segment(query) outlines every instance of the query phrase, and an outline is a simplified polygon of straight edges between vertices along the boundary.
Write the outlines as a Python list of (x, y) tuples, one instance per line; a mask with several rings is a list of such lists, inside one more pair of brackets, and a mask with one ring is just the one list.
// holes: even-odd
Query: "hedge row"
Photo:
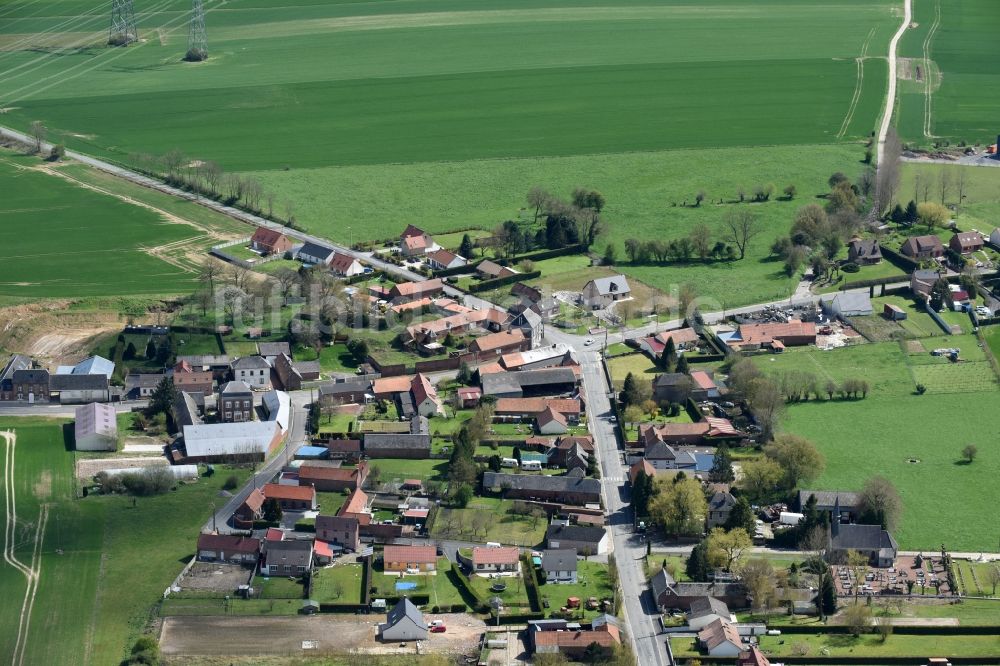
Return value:
[(485, 601), (478, 595), (462, 572), (457, 563), (452, 563), (451, 568), (447, 574), (460, 593), (467, 605), (471, 607), (477, 612), (485, 612), (487, 605)]
[(542, 275), (541, 271), (536, 270), (528, 273), (519, 273), (512, 275), (484, 281), (470, 285), (468, 290), (472, 293), (477, 293), (491, 290), (517, 282), (526, 281), (540, 277)]
[(883, 257), (889, 260), (889, 262), (908, 273), (920, 268), (920, 266), (918, 262), (888, 247), (881, 246), (881, 250)]
[(531, 621), (544, 619), (544, 612), (533, 612), (529, 613), (502, 615), (497, 622), (502, 625), (513, 624), (522, 624)]
[[(893, 625), (893, 634), (920, 635), (1000, 635), (1000, 626), (897, 626)], [(819, 626), (797, 625), (777, 626), (784, 634), (794, 634), (798, 635), (811, 634), (846, 634), (851, 632), (851, 627), (844, 625), (827, 625)]]
[(843, 283), (839, 288), (840, 291), (871, 287), (901, 282), (908, 282), (907, 276), (887, 276), (887, 277), (867, 279)]
[(536, 579), (536, 570), (527, 553), (521, 555), (522, 563), (522, 577), (525, 583), (526, 594), (529, 601), (529, 604), (533, 611), (537, 612), (541, 611), (540, 593), (538, 587), (538, 583)]
[(526, 260), (533, 261), (539, 261), (556, 257), (583, 253), (587, 251), (587, 247), (582, 244), (575, 244), (555, 249), (539, 251), (518, 256), (510, 261), (518, 262)]
[(476, 261), (467, 263), (466, 265), (443, 269), (433, 271), (434, 276), (439, 278), (463, 274), (471, 271), (475, 271), (478, 266), (485, 259), (481, 259)]

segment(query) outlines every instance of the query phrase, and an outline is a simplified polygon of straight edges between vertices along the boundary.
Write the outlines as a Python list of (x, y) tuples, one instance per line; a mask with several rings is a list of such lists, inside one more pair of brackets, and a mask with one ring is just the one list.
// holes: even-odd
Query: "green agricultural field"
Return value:
[[(210, 2), (206, 5), (211, 57), (205, 64), (185, 63), (187, 3), (167, 0), (139, 14), (144, 42), (128, 49), (105, 49), (106, 11), (98, 0), (67, 0), (56, 9), (14, 6), (0, 30), (0, 97), (5, 123), (24, 128), (37, 118), (70, 147), (126, 162), (132, 153), (161, 155), (173, 149), (254, 177), (276, 195), (279, 211), (290, 201), (300, 225), (340, 241), (393, 237), (405, 221), (437, 233), (472, 227), (489, 230), (504, 219), (528, 219), (523, 194), (535, 184), (565, 196), (576, 186), (598, 187), (607, 197), (607, 231), (597, 244), (614, 243), (620, 252), (626, 237), (667, 238), (683, 234), (696, 222), (706, 222), (717, 234), (724, 214), (739, 190), (759, 183), (796, 184), (802, 202), (822, 192), (831, 171), (860, 172), (861, 140), (870, 134), (886, 93), (884, 55), (898, 19), (896, 3), (885, 0), (818, 4), (804, 0), (775, 0), (765, 6), (722, 0), (696, 6), (676, 0), (642, 0), (606, 8), (595, 0), (435, 1), (348, 3)], [(747, 261), (730, 266), (636, 267), (625, 270), (655, 288), (691, 281), (718, 299), (740, 282), (739, 303), (786, 296), (793, 282), (761, 258), (773, 237), (785, 230), (798, 202), (771, 202), (754, 207), (766, 224)], [(701, 208), (685, 207), (702, 188), (709, 196)], [(80, 45), (73, 58), (56, 57)], [(452, 246), (460, 234), (442, 236)]]
[[(118, 663), (150, 617), (150, 612), (194, 548), (194, 539), (229, 472), (225, 470), (163, 496), (138, 499), (135, 505), (127, 497), (92, 497), (77, 500), (73, 470), (74, 455), (66, 450), (61, 420), (5, 418), (0, 421), (0, 430), (15, 429), (18, 444), (14, 455), (17, 505), (16, 552), (18, 559), (30, 563), (35, 532), (44, 504), (48, 515), (40, 548), (40, 576), (27, 637), (25, 663), (65, 663), (98, 664)], [(6, 660), (13, 654), (26, 579), (19, 571), (6, 564), (0, 570), (0, 593), (8, 603), (0, 604), (0, 653)], [(235, 470), (238, 477), (245, 480), (248, 470)]]
[(169, 222), (155, 212), (76, 186), (65, 180), (31, 169), (38, 161), (0, 153), (0, 188), (4, 193), (0, 206), (0, 216), (4, 223), (0, 232), (0, 258), (4, 266), (4, 279), (0, 284), (0, 293), (38, 298), (55, 297), (188, 293), (194, 288), (196, 276), (192, 268), (179, 263), (170, 256), (172, 244), (198, 243), (199, 230), (192, 226)]
[(992, 0), (925, 0), (913, 2), (915, 28), (908, 31), (900, 43), (900, 56), (911, 60), (900, 63), (899, 106), (895, 117), (903, 139), (927, 146), (940, 138), (956, 143), (963, 140), (970, 143), (993, 143), (996, 139), (1000, 117), (1000, 72), (983, 64), (996, 62), (1000, 57), (1000, 47), (993, 38), (1000, 29), (1000, 17)]

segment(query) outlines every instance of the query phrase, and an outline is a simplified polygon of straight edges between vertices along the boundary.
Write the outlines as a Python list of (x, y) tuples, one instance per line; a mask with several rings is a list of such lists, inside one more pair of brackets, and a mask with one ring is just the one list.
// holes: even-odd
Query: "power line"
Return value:
[(112, 0), (111, 24), (109, 30), (108, 44), (115, 46), (126, 46), (139, 40), (135, 18), (133, 0)]
[(192, 0), (192, 8), (190, 24), (188, 50), (186, 54), (185, 59), (189, 61), (204, 61), (208, 56), (207, 35), (205, 25), (205, 15), (204, 11), (203, 0)]

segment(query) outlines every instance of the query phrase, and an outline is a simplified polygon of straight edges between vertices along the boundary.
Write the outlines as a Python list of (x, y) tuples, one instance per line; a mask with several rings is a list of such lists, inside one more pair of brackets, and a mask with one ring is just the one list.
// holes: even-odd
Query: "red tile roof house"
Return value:
[(495, 401), (495, 415), (500, 416), (519, 416), (533, 419), (550, 407), (555, 411), (563, 415), (568, 421), (573, 423), (578, 422), (582, 409), (579, 399), (540, 398), (500, 398)]
[(345, 490), (352, 490), (363, 486), (368, 474), (368, 465), (362, 461), (355, 468), (334, 466), (320, 462), (312, 462), (304, 463), (299, 469), (299, 486), (313, 486), (317, 491), (330, 492), (341, 492)]
[(690, 423), (644, 424), (639, 425), (639, 448), (646, 448), (657, 442), (663, 442), (671, 445), (686, 444), (698, 444), (711, 439), (734, 439), (743, 436), (727, 419), (708, 417), (702, 421)]
[(439, 247), (434, 241), (432, 237), (421, 229), (412, 225), (408, 225), (401, 235), (400, 240), (400, 248), (402, 253), (406, 256), (413, 256), (420, 255), (437, 250)]
[(364, 273), (364, 267), (357, 259), (350, 255), (342, 253), (336, 253), (331, 261), (329, 265), (330, 271), (336, 275), (342, 277), (349, 277)]
[(603, 619), (599, 622), (596, 618), (590, 630), (568, 628), (564, 621), (543, 620), (539, 621), (528, 621), (528, 642), (533, 654), (561, 653), (572, 659), (584, 659), (593, 644), (597, 644), (603, 650), (608, 661), (614, 648), (621, 643), (620, 630), (611, 620)]
[(540, 434), (547, 435), (565, 434), (568, 430), (568, 425), (566, 417), (562, 414), (556, 411), (550, 406), (536, 416), (536, 428)]
[(360, 489), (355, 489), (338, 511), (337, 516), (345, 518), (353, 518), (357, 520), (361, 526), (365, 526), (371, 524), (372, 516), (369, 507), (368, 496)]
[(209, 370), (205, 371), (201, 370), (194, 370), (189, 362), (185, 361), (181, 361), (174, 366), (173, 373), (173, 380), (175, 388), (178, 392), (182, 391), (190, 393), (200, 392), (206, 395), (214, 393), (213, 372)]
[(401, 303), (439, 295), (443, 292), (443, 284), (441, 279), (433, 279), (420, 282), (406, 282), (394, 285), (387, 295), (394, 305)]
[(262, 508), (265, 500), (264, 494), (262, 490), (258, 488), (251, 491), (247, 498), (233, 514), (233, 522), (235, 527), (242, 528), (247, 528), (251, 527), (255, 521), (262, 520), (263, 516)]
[(413, 404), (416, 411), (419, 415), (429, 417), (442, 412), (442, 406), (435, 389), (425, 375), (418, 373), (413, 378), (410, 384), (410, 390), (413, 400)]
[(698, 339), (697, 333), (691, 328), (682, 328), (677, 330), (664, 331), (651, 336), (648, 336), (639, 340), (640, 349), (657, 359), (661, 356), (668, 340), (672, 339), (677, 350), (682, 350), (691, 348), (697, 345)]
[(197, 545), (197, 557), (198, 561), (222, 562), (251, 565), (256, 564), (260, 551), (260, 540), (239, 535), (199, 534)]
[(275, 254), (283, 254), (293, 248), (294, 242), (282, 233), (276, 230), (263, 227), (258, 227), (252, 237), (250, 243), (250, 247), (264, 255)]
[(499, 356), (513, 351), (528, 351), (531, 346), (531, 340), (525, 337), (520, 329), (489, 334), (477, 338), (470, 343), (469, 349), (478, 355), (478, 359), (482, 360)]
[(953, 235), (949, 242), (949, 247), (956, 252), (963, 255), (972, 253), (981, 250), (984, 246), (984, 241), (981, 234), (974, 232), (961, 232)]
[(294, 486), (269, 483), (264, 486), (263, 491), (265, 499), (276, 499), (283, 510), (298, 511), (313, 510), (317, 509), (316, 496), (316, 489), (311, 486)]
[(917, 260), (936, 258), (943, 256), (944, 252), (944, 248), (939, 237), (935, 235), (926, 235), (924, 236), (913, 236), (908, 238), (901, 246), (900, 252), (904, 255)]
[(356, 552), (360, 549), (359, 522), (356, 518), (351, 517), (318, 515), (315, 522), (316, 534), (316, 539), (335, 544), (350, 552)]
[(472, 553), (472, 570), (474, 574), (487, 575), (494, 574), (515, 575), (520, 572), (520, 550), (516, 547), (491, 547), (475, 546)]
[(784, 323), (747, 324), (740, 325), (737, 336), (728, 341), (728, 345), (736, 351), (751, 351), (759, 349), (774, 348), (779, 347), (773, 343), (779, 343), (784, 346), (802, 346), (816, 343), (816, 325), (812, 322), (803, 322), (795, 320)]
[(388, 545), (384, 547), (383, 560), (385, 574), (412, 574), (437, 572), (437, 555), (435, 546), (420, 546), (404, 545), (396, 546)]

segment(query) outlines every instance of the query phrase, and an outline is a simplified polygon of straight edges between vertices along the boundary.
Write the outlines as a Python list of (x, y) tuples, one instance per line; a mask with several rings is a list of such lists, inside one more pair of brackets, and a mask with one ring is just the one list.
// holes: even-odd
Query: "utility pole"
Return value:
[(208, 59), (207, 35), (205, 25), (205, 15), (204, 11), (203, 0), (192, 0), (192, 8), (189, 29), (189, 41), (188, 50), (185, 56), (185, 60), (193, 62), (199, 62)]
[(108, 44), (112, 46), (126, 46), (139, 40), (134, 12), (133, 0), (112, 0), (111, 24), (109, 30)]

